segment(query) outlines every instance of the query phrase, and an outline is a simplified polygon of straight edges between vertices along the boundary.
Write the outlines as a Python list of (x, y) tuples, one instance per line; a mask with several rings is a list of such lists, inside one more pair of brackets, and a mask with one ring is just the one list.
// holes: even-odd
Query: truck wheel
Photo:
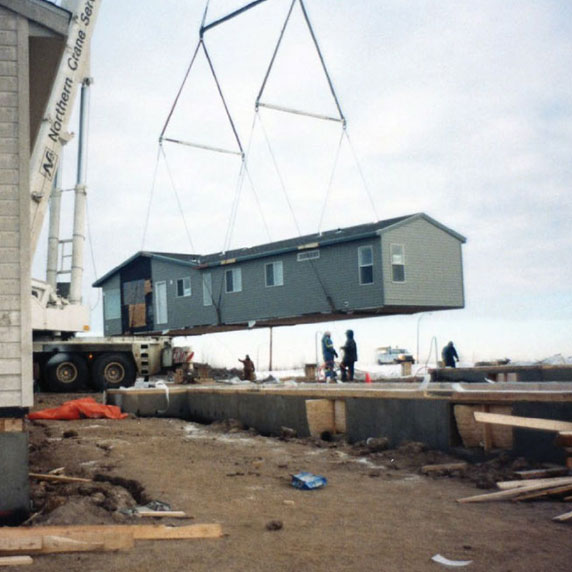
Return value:
[(71, 392), (76, 391), (85, 387), (88, 377), (88, 368), (86, 362), (80, 355), (71, 353), (57, 353), (46, 362), (45, 375), (48, 387), (51, 391), (58, 392)]
[(121, 386), (125, 387), (129, 387), (134, 384), (136, 376), (136, 368), (131, 358), (125, 354), (119, 353), (108, 353), (100, 355), (96, 358), (92, 367), (91, 376), (91, 385), (96, 389), (100, 391), (107, 389), (115, 389)]

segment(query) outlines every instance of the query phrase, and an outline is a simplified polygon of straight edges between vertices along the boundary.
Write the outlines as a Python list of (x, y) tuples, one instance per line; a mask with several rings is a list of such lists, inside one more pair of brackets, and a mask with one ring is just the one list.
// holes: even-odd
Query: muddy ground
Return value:
[[(114, 553), (82, 553), (37, 556), (27, 570), (47, 572), (74, 571), (288, 571), (420, 571), (445, 569), (430, 558), (438, 553), (450, 559), (472, 560), (466, 571), (569, 571), (572, 563), (572, 525), (552, 522), (551, 518), (572, 509), (572, 503), (552, 501), (458, 504), (456, 499), (480, 493), (496, 479), (511, 478), (514, 470), (528, 467), (526, 461), (505, 456), (469, 468), (467, 472), (428, 477), (418, 472), (422, 465), (457, 460), (437, 451), (426, 451), (422, 444), (410, 443), (393, 450), (374, 451), (375, 447), (332, 440), (262, 437), (233, 423), (199, 425), (176, 419), (141, 419), (132, 417), (124, 420), (30, 421), (30, 471), (43, 473), (63, 467), (66, 475), (95, 479), (91, 484), (57, 484), (32, 479), (33, 518), (30, 525), (142, 523), (143, 519), (128, 514), (135, 505), (159, 500), (187, 513), (189, 519), (152, 519), (165, 524), (221, 523), (224, 538), (204, 540), (138, 541), (132, 550)], [(320, 490), (300, 491), (291, 487), (291, 474), (304, 470), (327, 477), (328, 484)], [(37, 394), (35, 410), (81, 396)]]

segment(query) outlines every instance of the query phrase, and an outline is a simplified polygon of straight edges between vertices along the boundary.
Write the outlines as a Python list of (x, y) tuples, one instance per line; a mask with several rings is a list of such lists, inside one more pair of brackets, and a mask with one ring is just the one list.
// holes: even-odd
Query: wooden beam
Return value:
[(556, 477), (561, 476), (568, 475), (568, 469), (565, 467), (549, 467), (551, 468), (536, 469), (519, 471), (515, 471), (515, 474), (524, 480), (528, 479), (545, 478)]
[(502, 490), (506, 490), (533, 485), (535, 484), (539, 485), (556, 486), (568, 484), (572, 484), (572, 476), (567, 477), (558, 477), (542, 479), (529, 479), (519, 480), (501, 481), (497, 482), (497, 487)]
[[(542, 484), (533, 484), (494, 492), (457, 499), (457, 502), (462, 503), (484, 502), (489, 501), (503, 500), (512, 498), (526, 492), (530, 492), (554, 487), (554, 484), (540, 483)], [(566, 483), (556, 483), (559, 484), (568, 484)], [(570, 481), (572, 484), (572, 477)]]
[(572, 422), (535, 418), (531, 418), (475, 411), (474, 415), (477, 422), (488, 423), (540, 430), (561, 432), (564, 431), (572, 431)]
[(13, 566), (28, 565), (33, 564), (33, 558), (29, 556), (6, 556), (4, 557), (0, 557), (0, 567), (9, 566)]
[(148, 539), (154, 539), (158, 540), (167, 539), (214, 538), (222, 537), (222, 528), (220, 524), (196, 524), (177, 527), (162, 525), (142, 525), (73, 525), (25, 527), (3, 527), (0, 531), (0, 539), (41, 536), (64, 536), (81, 539), (83, 534), (91, 533), (96, 535), (107, 534), (132, 534), (135, 540)]
[(443, 471), (448, 471), (463, 470), (467, 468), (468, 464), (467, 462), (458, 462), (456, 463), (448, 463), (442, 464), (426, 465), (421, 468), (421, 473), (429, 473)]
[(0, 433), (5, 432), (22, 432), (24, 429), (24, 420), (21, 418), (0, 418)]
[(572, 518), (572, 511), (569, 512), (565, 513), (564, 513), (553, 518), (553, 520), (562, 522), (564, 521), (571, 520)]
[(572, 445), (572, 431), (560, 431), (556, 439), (556, 445), (564, 447), (571, 447)]
[(138, 510), (136, 514), (141, 517), (149, 517), (172, 518), (187, 518), (186, 512), (182, 511), (164, 511), (142, 510)]
[(60, 475), (50, 474), (42, 474), (29, 472), (29, 477), (41, 480), (57, 482), (74, 483), (91, 483), (94, 481), (91, 479), (82, 478), (76, 477), (72, 477)]
[(572, 484), (562, 486), (549, 488), (539, 491), (535, 491), (523, 494), (512, 498), (513, 502), (525, 500), (529, 500), (546, 496), (559, 495), (565, 494), (572, 491)]
[[(35, 554), (62, 553), (92, 551), (112, 551), (132, 548), (134, 544), (133, 534), (128, 531), (98, 532), (72, 531), (68, 534), (42, 534), (46, 527), (31, 527), (24, 534), (5, 537), (4, 530), (0, 530), (0, 553), (9, 554), (30, 553)], [(14, 529), (17, 531), (22, 529)]]
[[(493, 446), (492, 429), (490, 424), (484, 424), (483, 429), (483, 448), (486, 453), (491, 450)], [(487, 403), (481, 406), (484, 413), (490, 413), (490, 407)]]

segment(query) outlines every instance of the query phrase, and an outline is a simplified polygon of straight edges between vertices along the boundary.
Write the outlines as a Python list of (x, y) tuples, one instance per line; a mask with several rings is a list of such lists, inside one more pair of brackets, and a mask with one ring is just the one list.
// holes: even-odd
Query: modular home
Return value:
[(95, 282), (94, 286), (103, 289), (104, 335), (149, 334), (189, 335), (253, 327), (264, 327), (374, 316), (464, 308), (462, 249), (465, 238), (423, 213), (410, 215), (209, 255), (150, 252), (138, 252)]

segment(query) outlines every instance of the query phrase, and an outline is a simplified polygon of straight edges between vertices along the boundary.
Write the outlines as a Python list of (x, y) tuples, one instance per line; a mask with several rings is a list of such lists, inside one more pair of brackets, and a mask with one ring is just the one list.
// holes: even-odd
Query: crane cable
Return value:
[(146, 238), (151, 209), (154, 192), (155, 188), (161, 150), (160, 147), (162, 146), (159, 144), (157, 149), (157, 153), (153, 175), (149, 194), (149, 198), (142, 239), (141, 246), (141, 251), (144, 251), (145, 241)]
[(194, 251), (194, 247), (189, 229), (186, 220), (182, 206), (177, 189), (175, 185), (174, 181), (165, 152), (162, 145), (160, 145), (160, 150), (164, 159), (168, 176), (171, 183), (172, 188), (174, 192), (179, 210), (180, 215), (181, 215), (189, 243), (191, 247), (191, 251)]
[[(284, 195), (290, 211), (299, 236), (300, 238), (302, 235), (301, 230), (294, 210), (290, 201), (287, 190), (269, 139), (261, 118), (259, 116), (259, 120), (272, 161)], [(312, 269), (317, 279), (329, 305), (332, 312), (335, 312), (336, 310), (333, 300), (327, 290), (318, 270), (315, 265), (314, 261), (310, 259), (309, 262)]]
[(327, 188), (324, 202), (318, 226), (318, 234), (321, 234), (323, 220), (325, 213), (329, 196), (331, 191), (336, 170), (339, 158), (341, 147), (343, 141), (345, 128), (342, 128), (341, 134), (336, 151), (334, 162), (331, 172)]

